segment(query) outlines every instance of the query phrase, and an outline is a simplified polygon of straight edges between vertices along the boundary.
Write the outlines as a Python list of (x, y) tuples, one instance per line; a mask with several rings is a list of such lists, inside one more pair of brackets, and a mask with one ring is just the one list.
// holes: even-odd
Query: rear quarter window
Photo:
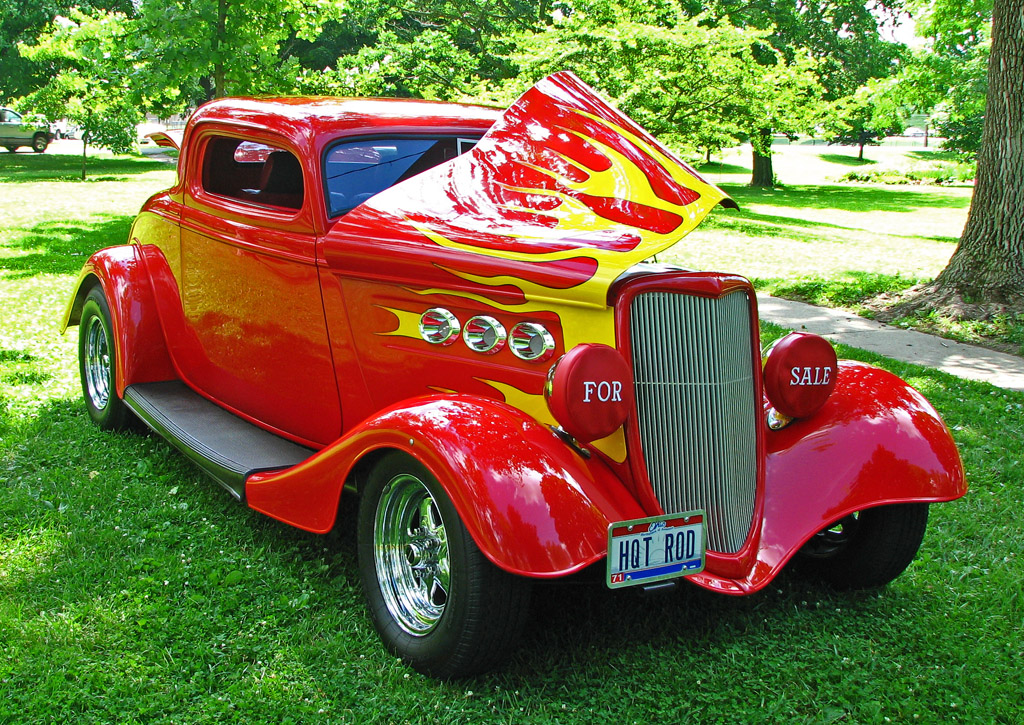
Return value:
[(229, 137), (212, 137), (207, 141), (202, 160), (202, 186), (206, 192), (256, 205), (278, 207), (286, 209), (301, 209), (304, 198), (304, 185), (301, 165), (297, 157), (288, 150), (271, 145)]

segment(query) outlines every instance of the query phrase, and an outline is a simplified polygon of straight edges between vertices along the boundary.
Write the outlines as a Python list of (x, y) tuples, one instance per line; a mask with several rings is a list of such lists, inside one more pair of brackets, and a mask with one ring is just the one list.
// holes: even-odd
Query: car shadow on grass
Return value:
[(26, 278), (41, 274), (76, 274), (88, 257), (98, 249), (127, 242), (134, 215), (99, 215), (79, 220), (55, 221), (45, 221), (16, 233), (15, 241), (6, 243), (6, 248), (23, 252), (14, 256), (0, 258), (0, 269), (6, 272), (5, 276), (12, 278)]
[(878, 620), (895, 621), (913, 611), (913, 596), (896, 591), (843, 593), (803, 579), (785, 570), (767, 589), (742, 598), (711, 593), (684, 582), (677, 589), (649, 596), (633, 590), (613, 592), (596, 583), (585, 588), (548, 584), (535, 588), (532, 614), (520, 644), (508, 667), (492, 676), (516, 687), (544, 681), (563, 681), (569, 687), (608, 682), (620, 676), (626, 681), (658, 681), (669, 662), (673, 673), (690, 672), (692, 682), (711, 683), (722, 658), (746, 653), (756, 667), (754, 653), (769, 652), (763, 666), (771, 666), (771, 657), (786, 660), (789, 652), (816, 648), (839, 632), (849, 629), (870, 629)]

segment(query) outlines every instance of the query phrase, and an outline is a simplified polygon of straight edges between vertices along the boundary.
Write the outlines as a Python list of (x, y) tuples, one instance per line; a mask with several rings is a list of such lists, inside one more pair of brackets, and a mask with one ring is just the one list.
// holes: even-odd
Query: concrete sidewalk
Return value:
[(876, 353), (894, 359), (935, 368), (966, 379), (987, 382), (1009, 390), (1024, 391), (1024, 359), (1015, 356), (879, 323), (841, 310), (819, 307), (758, 293), (758, 307), (761, 319), (794, 330), (816, 333), (832, 341)]

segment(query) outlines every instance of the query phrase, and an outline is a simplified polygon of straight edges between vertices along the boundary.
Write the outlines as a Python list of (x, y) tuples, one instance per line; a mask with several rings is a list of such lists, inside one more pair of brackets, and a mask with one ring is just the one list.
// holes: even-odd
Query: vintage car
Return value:
[(386, 646), (422, 672), (447, 679), (495, 667), (510, 653), (525, 622), (532, 582), (597, 572), (608, 587), (667, 588), (682, 580), (723, 594), (746, 595), (765, 587), (794, 557), (802, 570), (842, 587), (880, 587), (904, 571), (922, 543), (929, 503), (959, 498), (967, 490), (958, 451), (938, 414), (921, 395), (888, 371), (838, 358), (823, 338), (793, 332), (761, 354), (755, 292), (743, 276), (660, 265), (651, 258), (676, 243), (716, 207), (736, 204), (570, 73), (542, 80), (509, 109), (394, 99), (223, 99), (197, 109), (181, 135), (177, 183), (146, 202), (125, 245), (100, 250), (86, 262), (63, 323), (79, 327), (81, 377), (88, 414), (104, 429), (120, 429), (137, 417), (184, 452), (238, 499), (257, 511), (310, 532), (329, 533), (351, 491), (359, 495), (355, 539), (369, 613)]

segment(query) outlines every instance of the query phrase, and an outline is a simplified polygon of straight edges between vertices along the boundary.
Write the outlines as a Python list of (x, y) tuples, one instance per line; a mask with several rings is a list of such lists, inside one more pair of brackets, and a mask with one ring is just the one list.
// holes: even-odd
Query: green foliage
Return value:
[(833, 144), (859, 146), (861, 159), (865, 145), (875, 145), (886, 137), (902, 131), (907, 113), (899, 104), (893, 93), (894, 80), (889, 79), (882, 81), (872, 81), (858, 89), (854, 94), (837, 100), (832, 106), (833, 115), (824, 123), (826, 140)]
[(724, 23), (712, 27), (678, 16), (666, 21), (664, 10), (657, 13), (665, 24), (657, 25), (635, 19), (652, 20), (652, 9), (632, 13), (629, 8), (604, 5), (592, 16), (579, 11), (540, 32), (521, 35), (515, 61), (520, 68), (520, 76), (484, 97), (505, 104), (542, 77), (557, 70), (571, 70), (589, 84), (610, 96), (619, 107), (650, 131), (674, 144), (713, 151), (738, 142), (752, 128), (766, 123), (778, 127), (804, 130), (812, 124), (808, 110), (815, 108), (820, 91), (805, 57), (789, 62), (777, 53), (773, 65), (760, 61), (765, 52), (765, 33), (738, 29)]
[(860, 0), (813, 0), (797, 3), (751, 3), (744, 0), (716, 0), (710, 3), (689, 3), (691, 15), (704, 14), (708, 22), (728, 21), (736, 26), (770, 31), (769, 39), (772, 46), (791, 60), (806, 52), (819, 62), (816, 68), (818, 77), (830, 100), (849, 95), (872, 78), (888, 77), (896, 70), (895, 64), (903, 52), (899, 45), (882, 40), (878, 32), (880, 24), (891, 21), (901, 4), (899, 0), (867, 4)]
[(299, 40), (309, 41), (319, 35), (325, 22), (338, 16), (341, 6), (332, 0), (196, 0), (186, 3), (170, 0), (146, 0), (140, 4), (137, 22), (133, 23), (132, 48), (144, 69), (139, 78), (139, 90), (149, 106), (170, 113), (216, 97), (290, 92), (301, 72), (298, 60), (291, 52), (291, 45)]
[(933, 118), (937, 133), (946, 139), (943, 147), (959, 152), (966, 158), (973, 158), (980, 145), (984, 116), (990, 37), (992, 0), (916, 0), (913, 4), (918, 22), (917, 31), (932, 41), (929, 50), (913, 52), (900, 74), (898, 88), (905, 101), (923, 110), (934, 109)]
[(25, 104), (51, 118), (66, 118), (81, 128), (83, 143), (82, 179), (86, 178), (85, 149), (89, 144), (119, 152), (129, 151), (135, 141), (135, 129), (142, 117), (131, 87), (132, 74), (135, 69), (131, 58), (125, 55), (124, 50), (128, 36), (126, 16), (115, 12), (92, 16), (73, 9), (67, 17), (55, 22), (33, 45), (21, 45), (21, 52), (26, 58), (52, 63), (57, 70), (49, 83), (25, 98)]
[(468, 51), (453, 44), (449, 35), (442, 30), (430, 29), (421, 33), (408, 42), (402, 42), (395, 33), (388, 31), (381, 34), (376, 45), (366, 47), (344, 60), (346, 67), (318, 72), (306, 72), (300, 77), (299, 86), (303, 93), (354, 96), (416, 97), (430, 99), (451, 100), (463, 97), (474, 79), (474, 73), (478, 66), (478, 59)]
[(769, 83), (761, 97), (766, 112), (754, 118), (747, 130), (753, 150), (752, 185), (763, 188), (775, 186), (775, 176), (771, 162), (771, 146), (774, 135), (783, 134), (792, 138), (818, 124), (825, 113), (820, 100), (834, 100), (850, 94), (869, 79), (891, 75), (901, 51), (898, 45), (883, 41), (878, 34), (879, 23), (891, 16), (893, 3), (881, 2), (868, 5), (859, 0), (815, 0), (797, 3), (750, 3), (743, 0), (718, 0), (709, 5), (687, 2), (683, 3), (684, 12), (706, 24), (730, 23), (738, 27), (767, 31), (767, 43), (758, 58), (763, 65), (778, 68), (778, 56), (814, 72), (822, 91), (794, 105), (786, 93), (776, 93)]
[[(326, 92), (345, 95), (379, 95), (456, 100), (474, 95), (479, 84), (499, 83), (516, 75), (517, 69), (509, 58), (521, 33), (525, 35), (549, 22), (555, 3), (514, 0), (495, 4), (478, 0), (368, 0), (347, 5), (345, 24), (331, 29), (330, 45), (315, 48), (318, 63), (302, 74), (298, 85), (300, 92)], [(335, 61), (327, 61), (325, 70), (320, 72), (327, 47), (335, 48)], [(302, 52), (312, 54), (314, 47)]]
[(21, 55), (18, 48), (19, 44), (34, 42), (58, 16), (68, 14), (73, 7), (87, 13), (114, 11), (131, 15), (134, 4), (129, 0), (93, 1), (85, 0), (0, 0), (0, 103), (7, 104), (15, 99), (33, 92), (48, 82), (54, 69), (48, 63), (29, 59)]

